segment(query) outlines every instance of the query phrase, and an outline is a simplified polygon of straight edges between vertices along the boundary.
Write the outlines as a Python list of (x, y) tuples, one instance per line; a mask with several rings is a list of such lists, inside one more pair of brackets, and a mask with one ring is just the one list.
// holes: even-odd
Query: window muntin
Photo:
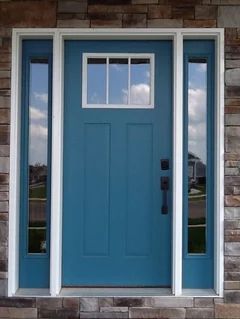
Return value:
[(83, 60), (82, 108), (154, 108), (154, 54), (109, 54), (95, 54), (83, 53)]
[(47, 209), (48, 204), (47, 200), (48, 186), (48, 113), (49, 94), (48, 90), (49, 84), (49, 68), (48, 59), (41, 58), (43, 59), (31, 59), (30, 63), (29, 86), (29, 99), (28, 138), (28, 253), (46, 253), (47, 221)]
[(207, 121), (207, 63), (206, 59), (190, 58), (188, 61), (188, 254), (202, 254), (206, 253), (207, 205)]

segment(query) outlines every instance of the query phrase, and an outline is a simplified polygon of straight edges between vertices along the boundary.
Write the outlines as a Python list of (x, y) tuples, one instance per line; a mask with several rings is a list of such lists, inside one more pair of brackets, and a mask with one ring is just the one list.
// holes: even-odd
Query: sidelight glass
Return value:
[(206, 253), (207, 208), (207, 125), (207, 63), (206, 59), (199, 59), (195, 58), (188, 61), (188, 254), (202, 254)]
[(28, 210), (28, 253), (46, 253), (47, 249), (46, 244), (47, 238), (47, 221), (48, 199), (48, 164), (48, 111), (49, 96), (48, 92), (49, 66), (47, 59), (32, 59), (30, 63), (29, 90), (29, 117), (28, 121), (29, 125), (28, 134)]

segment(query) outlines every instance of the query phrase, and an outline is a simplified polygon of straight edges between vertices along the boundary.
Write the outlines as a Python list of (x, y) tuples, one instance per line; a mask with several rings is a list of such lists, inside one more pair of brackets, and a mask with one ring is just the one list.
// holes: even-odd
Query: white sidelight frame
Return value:
[[(21, 45), (23, 39), (37, 39), (48, 38), (53, 39), (53, 69), (52, 144), (51, 227), (50, 260), (50, 296), (59, 296), (61, 289), (62, 267), (62, 199), (63, 165), (64, 86), (64, 40), (70, 39), (89, 40), (112, 39), (116, 40), (131, 39), (152, 40), (171, 39), (173, 43), (173, 131), (173, 196), (172, 251), (172, 296), (182, 296), (187, 294), (182, 288), (182, 223), (183, 167), (182, 163), (183, 147), (183, 39), (214, 39), (216, 44), (216, 80), (215, 91), (216, 95), (215, 110), (216, 131), (215, 138), (215, 188), (214, 193), (215, 243), (214, 252), (215, 270), (214, 287), (216, 295), (222, 297), (224, 278), (223, 274), (224, 240), (223, 225), (224, 219), (224, 29), (213, 28), (205, 29), (161, 29), (157, 28), (151, 29), (42, 29), (33, 29), (13, 29), (12, 38), (12, 74), (11, 101), (10, 162), (9, 219), (8, 292), (8, 296), (15, 296), (18, 290), (19, 272), (19, 227), (20, 161), (21, 92)], [(187, 292), (192, 296), (197, 296), (199, 292)]]

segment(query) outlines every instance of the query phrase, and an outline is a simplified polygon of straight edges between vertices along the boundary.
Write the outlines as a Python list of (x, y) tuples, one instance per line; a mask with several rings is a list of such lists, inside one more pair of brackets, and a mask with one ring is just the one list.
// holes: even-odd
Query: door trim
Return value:
[(214, 258), (215, 262), (214, 289), (219, 296), (223, 296), (223, 283), (224, 279), (223, 272), (224, 242), (223, 230), (224, 212), (224, 29), (213, 28), (205, 29), (161, 29), (157, 28), (151, 29), (48, 29), (40, 28), (28, 29), (13, 29), (12, 38), (12, 74), (16, 74), (11, 80), (11, 114), (10, 143), (9, 218), (9, 251), (8, 296), (14, 296), (18, 289), (19, 273), (19, 204), (20, 182), (19, 170), (20, 156), (21, 80), (21, 44), (23, 39), (41, 39), (45, 38), (53, 40), (53, 89), (52, 122), (52, 183), (51, 226), (50, 271), (50, 296), (58, 296), (61, 290), (62, 238), (62, 196), (63, 138), (63, 83), (64, 77), (63, 70), (64, 52), (64, 39), (96, 39), (121, 40), (127, 39), (144, 40), (149, 39), (153, 40), (172, 39), (174, 48), (173, 105), (173, 218), (172, 231), (173, 235), (172, 242), (172, 293), (176, 296), (182, 295), (182, 196), (183, 192), (182, 187), (183, 174), (182, 170), (183, 138), (183, 112), (183, 39), (214, 39), (216, 46), (216, 85), (215, 89), (216, 105), (215, 119), (216, 123), (215, 142), (216, 147), (215, 156), (215, 188), (214, 192), (215, 214), (215, 237)]

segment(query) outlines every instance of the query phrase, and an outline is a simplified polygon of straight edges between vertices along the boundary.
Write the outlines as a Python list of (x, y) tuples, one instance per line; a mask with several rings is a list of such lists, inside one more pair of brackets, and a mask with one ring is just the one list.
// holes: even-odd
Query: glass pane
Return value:
[(106, 58), (88, 58), (87, 71), (87, 103), (90, 104), (105, 104), (106, 102)]
[(30, 64), (29, 102), (29, 153), (28, 157), (29, 165), (29, 212), (28, 225), (29, 229), (28, 234), (28, 253), (46, 253), (46, 234), (47, 212), (47, 187), (48, 165), (48, 78), (49, 68), (47, 60), (32, 60)]
[(150, 76), (151, 78), (150, 69), (150, 59), (146, 58), (142, 59), (143, 58), (134, 58), (132, 59), (131, 60), (131, 67), (130, 72), (131, 76), (130, 81), (130, 104), (145, 105), (149, 105), (150, 103)]
[(124, 59), (110, 58), (109, 61), (109, 104), (128, 104), (128, 59)]
[(206, 183), (207, 155), (207, 65), (206, 60), (200, 59), (191, 60), (188, 62), (188, 253), (206, 253), (206, 200)]

